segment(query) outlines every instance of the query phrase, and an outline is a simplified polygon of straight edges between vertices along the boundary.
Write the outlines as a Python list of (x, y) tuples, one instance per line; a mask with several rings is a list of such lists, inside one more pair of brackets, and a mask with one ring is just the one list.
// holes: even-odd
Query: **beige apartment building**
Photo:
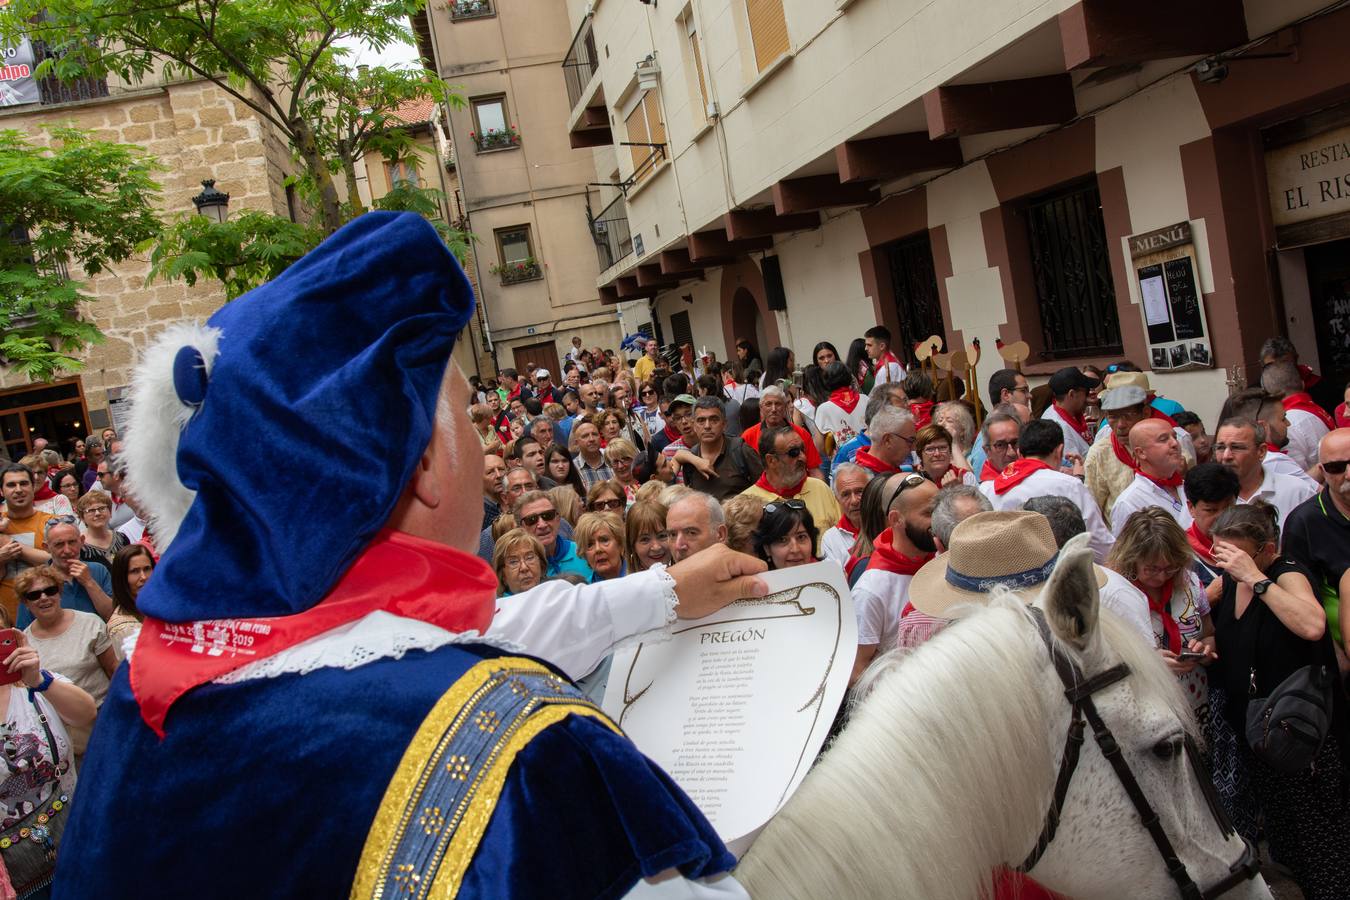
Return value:
[(474, 257), (486, 338), (495, 351), (497, 366), (522, 370), (544, 366), (559, 376), (559, 362), (576, 334), (589, 346), (617, 347), (622, 336), (614, 309), (601, 303), (597, 280), (600, 267), (588, 224), (588, 199), (593, 200), (594, 165), (589, 151), (573, 149), (568, 132), (568, 102), (562, 65), (572, 34), (563, 0), (453, 0), (432, 4), (413, 23), (422, 55), (468, 103), (448, 113), (467, 226), (477, 237)]
[[(290, 160), (286, 145), (253, 112), (205, 80), (151, 82), (135, 85), (98, 80), (63, 83), (49, 78), (39, 84), (39, 101), (24, 105), (0, 107), (0, 127), (39, 136), (43, 125), (73, 125), (90, 130), (100, 139), (138, 145), (157, 158), (165, 169), (157, 175), (164, 216), (195, 214), (192, 198), (203, 191), (202, 180), (214, 179), (217, 189), (230, 194), (229, 209), (262, 209), (286, 216), (294, 201), (284, 184)], [(0, 370), (0, 429), (6, 454), (15, 459), (24, 455), (36, 435), (60, 442), (64, 450), (77, 437), (121, 421), (127, 385), (140, 349), (167, 324), (178, 320), (205, 319), (225, 301), (219, 284), (203, 280), (191, 289), (181, 282), (145, 284), (148, 260), (134, 258), (92, 278), (70, 273), (85, 282), (84, 293), (93, 298), (82, 314), (99, 325), (107, 340), (84, 353), (82, 371), (49, 384), (32, 384), (11, 372)]]
[(1186, 3), (1049, 0), (920, 3), (913, 0), (566, 0), (571, 30), (566, 126), (573, 146), (595, 148), (592, 180), (611, 184), (592, 234), (610, 258), (595, 283), (630, 331), (653, 319), (667, 341), (689, 342), (724, 357), (738, 337), (795, 347), (801, 360), (820, 339), (841, 349), (875, 322), (888, 325), (903, 356), (930, 334), (942, 337), (948, 350), (981, 342), (980, 382), (1002, 364), (996, 346), (1028, 343), (1027, 374), (1045, 375), (1062, 366), (1130, 359), (1153, 372), (1155, 389), (1180, 396), (1209, 419), (1231, 388), (1255, 378), (1261, 341), (1285, 332), (1334, 391), (1350, 377), (1350, 69), (1344, 66), (1350, 11), (1321, 0), (1196, 0)]

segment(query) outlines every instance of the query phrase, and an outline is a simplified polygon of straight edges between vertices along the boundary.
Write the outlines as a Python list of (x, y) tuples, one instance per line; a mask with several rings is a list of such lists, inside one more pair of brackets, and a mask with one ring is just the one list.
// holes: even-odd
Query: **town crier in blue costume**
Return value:
[[(57, 898), (474, 898), (744, 897), (728, 870), (736, 863), (695, 805), (554, 667), (493, 642), (495, 579), (475, 555), (482, 454), (467, 417), (469, 386), (449, 355), (474, 306), (467, 279), (430, 226), (417, 216), (372, 212), (345, 227), (274, 281), (223, 307), (206, 325), (172, 328), (145, 356), (133, 390), (129, 485), (149, 511), (164, 558), (137, 601), (146, 621), (128, 663), (117, 672), (95, 729), (59, 852), (54, 893)], [(756, 564), (723, 548), (691, 559), (626, 592), (668, 592), (670, 615), (693, 594), (718, 605), (762, 589)], [(527, 651), (552, 656), (538, 630), (608, 603), (623, 620), (613, 595), (596, 600), (598, 587), (559, 586), (540, 601), (546, 608), (515, 631)], [(561, 656), (579, 642), (554, 637)]]

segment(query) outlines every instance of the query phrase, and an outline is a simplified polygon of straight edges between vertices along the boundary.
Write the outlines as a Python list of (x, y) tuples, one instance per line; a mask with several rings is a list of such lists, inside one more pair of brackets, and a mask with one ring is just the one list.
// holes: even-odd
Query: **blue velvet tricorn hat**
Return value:
[(163, 559), (136, 602), (143, 613), (170, 622), (220, 618), (281, 616), (305, 611), (321, 600), (387, 520), (432, 436), (438, 398), (455, 340), (471, 316), (474, 302), (469, 280), (434, 229), (417, 214), (371, 212), (346, 225), (276, 279), (223, 306), (207, 323), (171, 326), (145, 352), (132, 384), (132, 413), (126, 437), (127, 487), (145, 509)]

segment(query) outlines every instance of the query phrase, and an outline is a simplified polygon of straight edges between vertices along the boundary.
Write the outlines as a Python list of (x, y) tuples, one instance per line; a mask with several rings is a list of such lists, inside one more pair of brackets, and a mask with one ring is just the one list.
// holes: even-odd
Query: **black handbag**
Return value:
[[(50, 883), (55, 870), (57, 850), (68, 816), (70, 797), (59, 790), (59, 783), (48, 799), (21, 820), (0, 833), (0, 854), (18, 898), (22, 898)], [(71, 765), (71, 761), (62, 759), (47, 717), (31, 692), (29, 696), (45, 732), (51, 757), (59, 779)]]
[[(1250, 698), (1246, 711), (1246, 738), (1254, 754), (1265, 763), (1278, 771), (1293, 774), (1306, 770), (1311, 766), (1326, 740), (1332, 723), (1334, 681), (1328, 665), (1306, 665), (1287, 677), (1265, 698)], [(1251, 672), (1252, 695), (1256, 689), (1256, 676), (1254, 667)]]

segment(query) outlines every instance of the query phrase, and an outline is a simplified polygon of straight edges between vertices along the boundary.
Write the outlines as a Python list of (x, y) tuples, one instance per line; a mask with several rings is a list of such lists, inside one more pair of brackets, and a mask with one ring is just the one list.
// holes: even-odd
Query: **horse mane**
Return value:
[[(743, 858), (735, 874), (754, 898), (907, 896), (936, 900), (967, 900), (992, 894), (993, 868), (1001, 862), (1019, 862), (1043, 823), (1062, 749), (1063, 733), (1051, 730), (1045, 682), (1048, 665), (1045, 647), (1024, 603), (1007, 593), (958, 611), (961, 620), (912, 652), (891, 651), (871, 666), (856, 690), (863, 696), (842, 733)], [(1192, 715), (1179, 687), (1152, 649), (1120, 619), (1102, 609), (1100, 633), (1111, 653), (1132, 667), (1131, 687), (1140, 697), (1159, 698), (1189, 724)], [(1056, 642), (1056, 652), (1074, 652)]]

